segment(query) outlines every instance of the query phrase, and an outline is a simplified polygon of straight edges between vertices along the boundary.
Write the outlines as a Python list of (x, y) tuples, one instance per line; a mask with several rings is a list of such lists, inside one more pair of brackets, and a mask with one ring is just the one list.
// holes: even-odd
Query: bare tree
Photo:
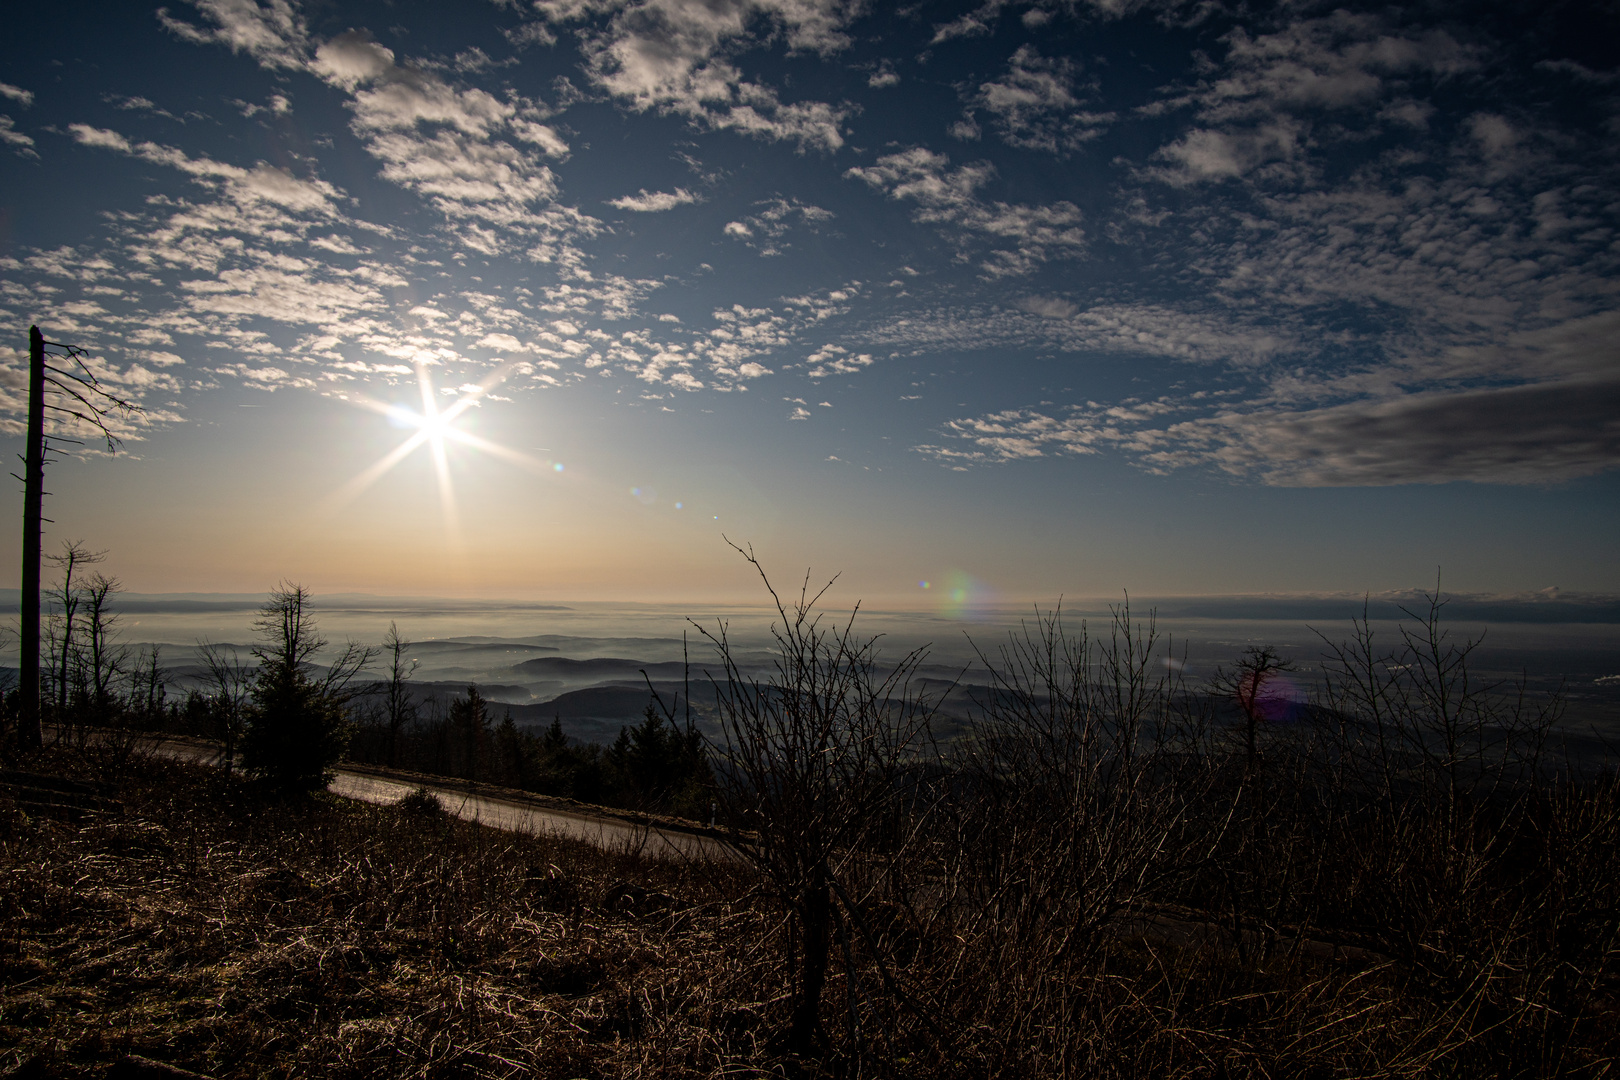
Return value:
[(166, 670), (162, 667), (161, 645), (153, 643), (143, 648), (132, 669), (129, 677), (131, 702), (139, 708), (143, 726), (152, 727), (161, 722), (164, 707)]
[(1326, 701), (1336, 709), (1359, 718), (1378, 764), (1386, 797), (1395, 797), (1398, 777), (1407, 789), (1415, 785), (1439, 788), (1450, 807), (1465, 797), (1486, 795), (1506, 782), (1538, 778), (1546, 736), (1563, 712), (1563, 694), (1537, 699), (1528, 694), (1524, 680), (1491, 682), (1480, 680), (1472, 657), (1485, 636), (1454, 638), (1442, 619), (1447, 602), (1436, 583), (1435, 591), (1421, 594), (1422, 605), (1400, 610), (1416, 623), (1398, 626), (1398, 640), (1389, 647), (1379, 647), (1364, 607), (1363, 618), (1352, 621), (1352, 640), (1335, 644), (1320, 633), (1325, 645)]
[(1259, 738), (1265, 724), (1291, 707), (1293, 703), (1280, 677), (1295, 670), (1295, 664), (1281, 657), (1270, 645), (1249, 647), (1232, 668), (1220, 667), (1211, 678), (1212, 689), (1231, 697), (1238, 707), (1242, 718), (1246, 774), (1251, 774), (1256, 767), (1260, 751)]
[(1058, 1049), (1070, 1034), (1062, 1005), (1094, 973), (1112, 922), (1179, 871), (1191, 784), (1178, 790), (1162, 750), (1169, 711), (1177, 707), (1182, 687), (1165, 666), (1155, 621), (1133, 622), (1128, 601), (1111, 609), (1110, 633), (1100, 640), (1091, 637), (1084, 622), (1071, 634), (1060, 609), (1038, 614), (991, 656), (980, 653), (990, 684), (967, 736), (957, 745), (953, 827), (947, 833), (949, 856), (940, 876), (940, 907), (968, 971), (977, 977), (976, 995), (1015, 1025), (1007, 1037)]
[(111, 716), (115, 703), (114, 684), (129, 672), (129, 651), (115, 641), (115, 633), (119, 616), (111, 608), (112, 598), (123, 589), (119, 580), (96, 571), (84, 589), (84, 598), (86, 622), (83, 652), (83, 690), (93, 716), (103, 723)]
[(54, 696), (54, 714), (58, 722), (65, 722), (74, 682), (77, 675), (76, 665), (81, 661), (76, 622), (79, 608), (85, 597), (81, 574), (85, 566), (102, 562), (106, 552), (92, 552), (79, 541), (63, 541), (63, 552), (45, 557), (62, 571), (60, 582), (45, 593), (57, 610), (47, 623), (47, 630)]
[[(18, 740), (27, 749), (42, 745), (40, 718), (40, 609), (44, 466), (50, 453), (61, 452), (64, 445), (80, 443), (70, 432), (91, 430), (104, 438), (108, 453), (115, 453), (120, 441), (109, 424), (113, 411), (136, 412), (140, 407), (107, 391), (86, 362), (89, 354), (78, 347), (47, 341), (37, 326), (31, 326), (28, 419), (23, 481), (25, 491), (20, 616), (20, 710)], [(55, 430), (48, 436), (45, 429), (47, 417), (55, 422)]]
[(418, 660), (405, 658), (414, 643), (401, 637), (395, 624), (392, 620), (381, 647), (388, 659), (389, 667), (383, 690), (387, 729), (386, 761), (391, 768), (397, 766), (398, 745), (400, 735), (405, 726), (416, 718), (417, 708), (407, 683), (420, 665)]
[(811, 596), (807, 577), (797, 600), (789, 607), (774, 590), (753, 552), (732, 545), (759, 573), (781, 619), (771, 630), (775, 643), (774, 672), (764, 681), (743, 674), (722, 622), (712, 631), (696, 626), (716, 649), (720, 672), (712, 676), (721, 731), (717, 796), (723, 808), (729, 844), (759, 871), (791, 913), (796, 973), (789, 1043), (798, 1052), (810, 1052), (823, 1036), (819, 1014), (838, 902), (848, 902), (850, 881), (870, 853), (893, 843), (896, 813), (905, 808), (920, 750), (928, 744), (934, 705), (913, 682), (924, 651), (912, 651), (887, 668), (879, 666), (875, 639), (860, 639), (852, 630), (856, 612), (841, 626), (825, 627), (814, 609), (832, 582)]
[(256, 676), (256, 668), (243, 660), (232, 646), (199, 641), (198, 648), (207, 669), (219, 725), (219, 735), (223, 746), (222, 761), (227, 775), (231, 770), (238, 741), (244, 729), (247, 708)]

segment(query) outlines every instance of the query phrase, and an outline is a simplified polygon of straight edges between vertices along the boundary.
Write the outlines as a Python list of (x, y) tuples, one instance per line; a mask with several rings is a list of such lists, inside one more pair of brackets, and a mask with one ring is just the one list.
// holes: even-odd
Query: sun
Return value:
[(417, 371), (421, 402), (420, 409), (397, 403), (386, 403), (358, 395), (348, 398), (354, 404), (385, 416), (393, 426), (411, 432), (399, 445), (334, 492), (330, 500), (334, 510), (351, 501), (414, 452), (425, 447), (433, 461), (445, 523), (454, 534), (458, 519), (448, 452), (449, 445), (454, 443), (536, 472), (548, 471), (542, 463), (462, 429), (457, 425), (469, 409), (480, 403), (483, 397), (506, 378), (511, 365), (503, 366), (479, 385), (461, 387), (455, 400), (442, 410), (428, 365), (418, 362)]

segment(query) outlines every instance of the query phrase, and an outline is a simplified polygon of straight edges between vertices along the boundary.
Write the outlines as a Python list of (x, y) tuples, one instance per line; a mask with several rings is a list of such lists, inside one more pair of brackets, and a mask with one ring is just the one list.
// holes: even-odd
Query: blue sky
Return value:
[(1613, 10), (1569, 7), (1060, 2), (887, 6), (818, 0), (566, 0), (448, 5), (178, 0), (168, 6), (63, 4), (28, 12), (0, 49), (0, 300), (10, 445), (17, 439), (25, 327), (92, 349), (107, 381), (142, 402), (118, 459), (86, 454), (51, 468), (53, 532), (106, 548), (133, 589), (251, 590), (288, 575), (322, 589), (561, 598), (676, 597), (747, 591), (722, 535), (755, 545), (772, 567), (841, 570), (860, 596), (931, 605), (941, 590), (994, 601), (1114, 593), (1376, 592), (1431, 583), (1437, 566), (1463, 592), (1619, 591), (1620, 333), (1620, 81)]

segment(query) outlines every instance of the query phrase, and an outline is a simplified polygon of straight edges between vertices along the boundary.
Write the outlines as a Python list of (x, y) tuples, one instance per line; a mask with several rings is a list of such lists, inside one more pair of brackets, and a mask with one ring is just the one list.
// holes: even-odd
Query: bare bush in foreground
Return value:
[(790, 911), (796, 972), (788, 1046), (810, 1054), (822, 1040), (821, 1002), (835, 926), (848, 946), (850, 920), (874, 858), (894, 858), (896, 846), (905, 844), (903, 821), (917, 777), (917, 757), (928, 744), (933, 705), (913, 681), (923, 653), (913, 651), (887, 667), (879, 664), (876, 639), (860, 638), (854, 631), (855, 612), (842, 624), (825, 625), (815, 608), (831, 582), (812, 596), (806, 583), (791, 607), (776, 593), (751, 550), (738, 549), (769, 590), (781, 622), (772, 625), (775, 650), (773, 675), (763, 681), (743, 674), (722, 623), (712, 631), (697, 627), (716, 649), (719, 672), (712, 675), (723, 742), (718, 747), (717, 796), (722, 805), (730, 845), (761, 873), (775, 895)]

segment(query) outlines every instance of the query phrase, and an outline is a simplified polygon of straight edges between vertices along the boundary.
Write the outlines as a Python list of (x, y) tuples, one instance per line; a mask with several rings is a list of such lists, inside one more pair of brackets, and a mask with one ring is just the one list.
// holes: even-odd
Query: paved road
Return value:
[[(605, 849), (635, 851), (655, 857), (706, 860), (735, 857), (725, 845), (711, 837), (632, 824), (618, 819), (556, 810), (492, 796), (470, 793), (453, 785), (400, 780), (338, 768), (328, 790), (345, 797), (381, 805), (391, 805), (421, 786), (433, 791), (447, 811), (460, 818), (502, 830), (537, 835), (553, 835), (583, 840)], [(222, 762), (222, 749), (213, 745), (165, 739), (150, 744), (156, 754), (218, 767)]]

